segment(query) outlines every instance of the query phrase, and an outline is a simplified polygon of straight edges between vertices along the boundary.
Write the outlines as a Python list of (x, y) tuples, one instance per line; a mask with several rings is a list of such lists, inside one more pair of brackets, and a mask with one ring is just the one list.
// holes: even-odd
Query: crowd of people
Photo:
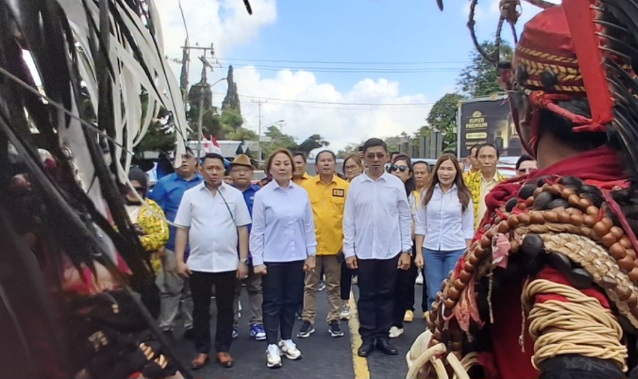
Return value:
[[(390, 153), (381, 139), (372, 138), (365, 142), (360, 151), (345, 158), (339, 174), (336, 155), (327, 149), (315, 155), (316, 176), (308, 175), (305, 154), (281, 149), (272, 153), (265, 163), (266, 180), (253, 184), (254, 161), (243, 153), (230, 162), (218, 153), (209, 153), (199, 159), (188, 149), (176, 171), (161, 178), (149, 194), (145, 173), (135, 168), (129, 172), (135, 193), (126, 194), (129, 216), (139, 229), (143, 246), (150, 254), (161, 295), (160, 329), (172, 340), (178, 317), (183, 324), (183, 338), (193, 340), (196, 354), (190, 365), (195, 370), (209, 362), (213, 344), (218, 364), (232, 368), (235, 359), (230, 355), (231, 341), (239, 335), (240, 297), (243, 287), (248, 295), (248, 328), (250, 337), (257, 341), (266, 341), (266, 363), (269, 368), (282, 367), (281, 356), (294, 361), (302, 356), (292, 337), (307, 338), (316, 332), (317, 292), (326, 288), (328, 311), (324, 329), (334, 338), (345, 336), (340, 323), (352, 317), (349, 304), (353, 280), (359, 287), (357, 305), (362, 342), (357, 355), (367, 356), (375, 350), (391, 355), (399, 353), (390, 340), (404, 334), (403, 324), (414, 321), (415, 303), (415, 285), (423, 284), (421, 307), (426, 318), (442, 282), (467, 248), (485, 207), (485, 195), (504, 178), (496, 168), (500, 151), (490, 143), (471, 147), (466, 164), (450, 152), (443, 152), (432, 169), (427, 162), (395, 152)], [(535, 169), (535, 160), (523, 155), (516, 164), (516, 173), (525, 174)], [(214, 345), (211, 341), (210, 298), (215, 300), (217, 311)], [(293, 333), (296, 318), (302, 320), (300, 328)]]

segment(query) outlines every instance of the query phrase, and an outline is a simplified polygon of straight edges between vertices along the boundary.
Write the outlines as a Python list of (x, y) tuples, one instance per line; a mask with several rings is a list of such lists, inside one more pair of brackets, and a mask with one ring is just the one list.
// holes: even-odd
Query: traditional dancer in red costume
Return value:
[[(524, 378), (625, 378), (636, 365), (636, 331), (638, 327), (638, 241), (638, 193), (636, 189), (638, 177), (638, 86), (635, 73), (638, 67), (638, 2), (625, 0), (564, 0), (559, 7), (535, 0), (546, 9), (526, 24), (512, 62), (499, 62), (502, 82), (509, 96), (513, 116), (523, 145), (538, 161), (540, 169), (529, 176), (516, 178), (497, 186), (486, 198), (488, 210), (471, 246), (443, 285), (429, 317), (428, 330), (416, 340), (407, 358), (410, 369), (407, 378), (460, 377), (519, 379)], [(502, 1), (503, 20), (514, 21), (516, 1)]]

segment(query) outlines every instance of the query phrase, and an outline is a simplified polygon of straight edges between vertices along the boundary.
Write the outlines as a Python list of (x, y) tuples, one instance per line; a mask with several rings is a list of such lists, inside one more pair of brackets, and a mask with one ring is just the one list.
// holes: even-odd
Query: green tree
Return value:
[(226, 79), (228, 86), (227, 93), (222, 103), (222, 111), (228, 110), (232, 110), (237, 113), (241, 114), (241, 110), (239, 96), (238, 92), (237, 85), (234, 81), (233, 68), (231, 64), (228, 70), (227, 78)]
[(296, 150), (302, 151), (307, 154), (311, 151), (317, 148), (327, 146), (331, 144), (318, 134), (314, 134), (310, 136), (296, 147)]
[(363, 145), (363, 141), (359, 143), (351, 143), (346, 146), (342, 149), (337, 151), (337, 158), (342, 158), (342, 159), (348, 156), (349, 155), (359, 151), (359, 147)]
[[(488, 96), (504, 91), (498, 82), (498, 72), (492, 63), (487, 60), (474, 48), (470, 54), (471, 62), (468, 66), (463, 69), (457, 81), (461, 93), (471, 98)], [(500, 55), (502, 61), (510, 61), (513, 54), (512, 47), (504, 42), (501, 44)], [(489, 55), (493, 54), (496, 48), (493, 42), (486, 41), (481, 44), (481, 49)]]
[(257, 138), (257, 134), (251, 130), (241, 127), (238, 128), (226, 134), (225, 138), (230, 140), (241, 141), (256, 140)]
[(267, 157), (274, 151), (278, 149), (283, 148), (291, 150), (297, 150), (298, 146), (295, 140), (292, 136), (282, 133), (280, 129), (274, 125), (270, 125), (265, 132), (265, 136), (270, 138), (270, 142), (261, 142), (260, 146), (263, 152), (263, 158)]
[[(456, 117), (458, 109), (458, 102), (464, 98), (464, 96), (456, 93), (449, 93), (445, 95), (434, 104), (427, 118), (427, 120), (429, 131), (441, 132), (443, 136), (443, 150), (455, 148), (457, 139), (457, 132)], [(420, 129), (426, 132), (425, 126)]]

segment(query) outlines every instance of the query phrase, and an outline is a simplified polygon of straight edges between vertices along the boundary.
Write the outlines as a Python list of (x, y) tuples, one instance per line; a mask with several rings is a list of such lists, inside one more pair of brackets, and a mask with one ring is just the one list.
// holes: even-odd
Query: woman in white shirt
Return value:
[[(395, 287), (395, 293), (394, 308), (392, 326), (389, 332), (389, 338), (396, 338), (404, 333), (403, 322), (413, 322), (414, 312), (415, 284), (418, 270), (414, 263), (415, 247), (413, 242), (411, 264), (407, 270), (399, 270), (397, 276)], [(417, 207), (417, 196), (415, 193), (416, 183), (410, 157), (404, 154), (397, 154), (392, 162), (392, 165), (388, 168), (388, 172), (398, 177), (404, 184), (407, 197), (410, 208), (410, 212), (412, 220), (412, 239), (414, 242), (414, 235)]]
[(292, 331), (295, 320), (295, 312), (303, 295), (305, 271), (314, 270), (317, 243), (312, 208), (306, 191), (291, 181), (293, 169), (292, 156), (288, 150), (281, 149), (274, 152), (267, 160), (266, 170), (274, 179), (254, 195), (253, 220), (250, 238), (250, 247), (255, 273), (263, 275), (262, 280), (263, 304), (262, 303), (263, 321), (268, 345), (267, 352), (267, 367), (273, 368), (282, 367), (281, 355), (293, 360), (301, 358), (301, 354), (292, 340)]
[(432, 179), (422, 194), (422, 203), (417, 212), (415, 236), (416, 253), (415, 264), (420, 268), (426, 267), (424, 274), (427, 283), (428, 301), (428, 311), (430, 309), (442, 282), (453, 269), (465, 250), (469, 246), (474, 234), (473, 225), (474, 220), (472, 198), (471, 193), (464, 183), (460, 166), (455, 156), (451, 154), (443, 154), (438, 160), (433, 171)]

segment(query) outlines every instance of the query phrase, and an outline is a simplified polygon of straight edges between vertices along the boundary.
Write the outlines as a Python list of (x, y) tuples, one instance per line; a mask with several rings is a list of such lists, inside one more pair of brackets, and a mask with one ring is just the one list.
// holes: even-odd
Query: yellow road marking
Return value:
[(353, 362), (353, 365), (355, 377), (354, 379), (370, 379), (370, 373), (368, 367), (367, 358), (358, 356), (357, 351), (362, 342), (361, 336), (358, 331), (359, 327), (358, 314), (358, 310), (354, 299), (354, 295), (351, 291), (350, 296), (349, 304), (351, 311), (351, 316), (348, 322), (350, 331)]

